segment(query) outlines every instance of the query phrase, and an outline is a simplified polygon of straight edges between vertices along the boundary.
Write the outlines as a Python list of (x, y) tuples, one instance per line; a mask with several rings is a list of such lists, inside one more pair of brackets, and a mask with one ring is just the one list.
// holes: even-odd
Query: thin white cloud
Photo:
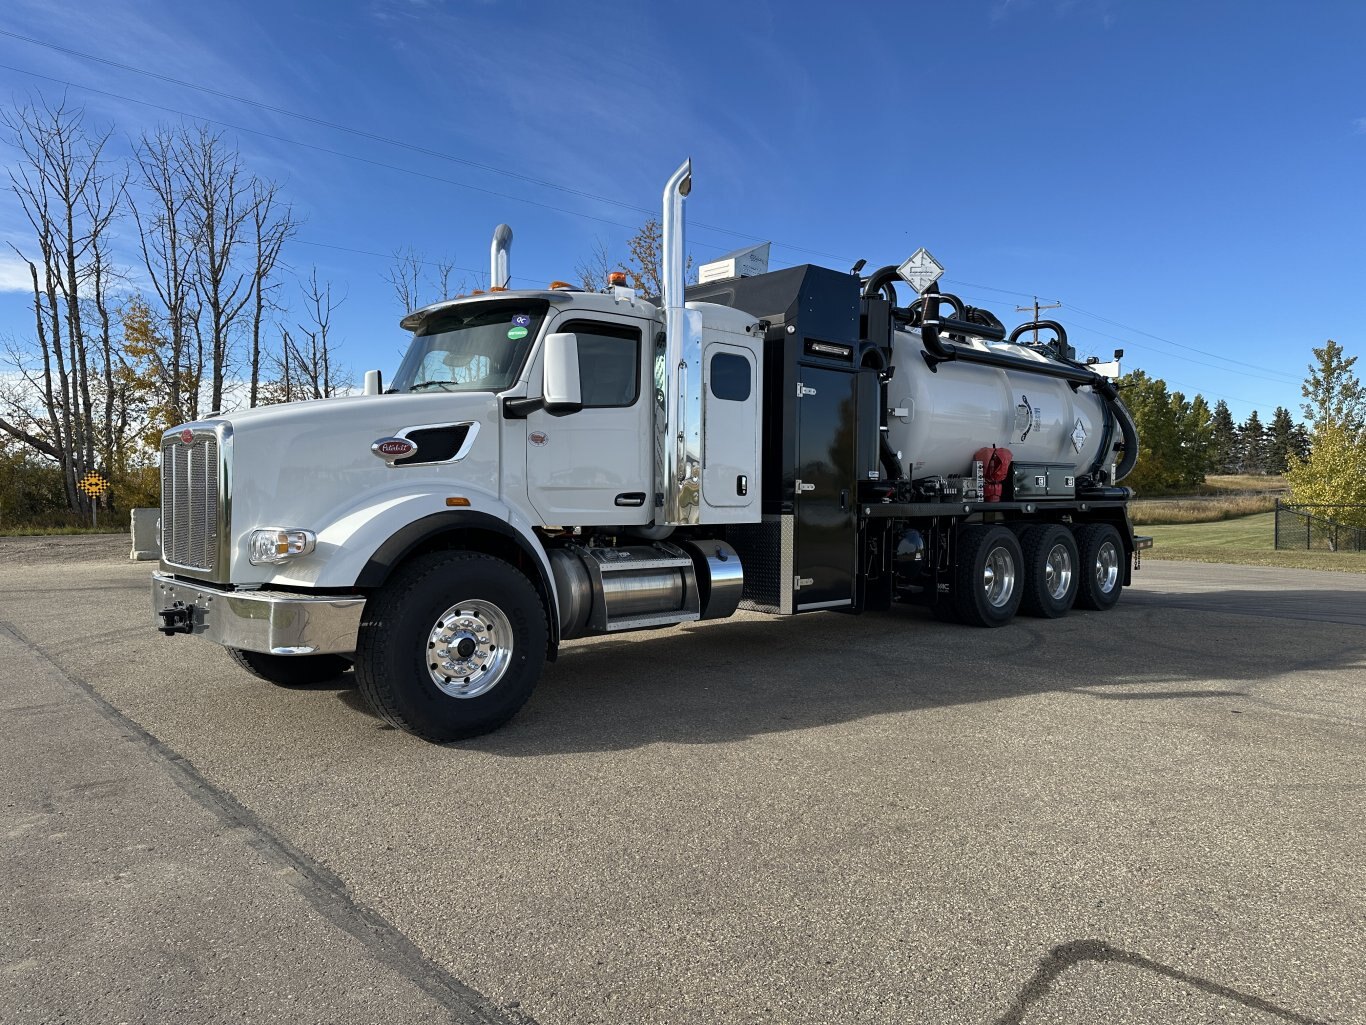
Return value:
[(1354, 130), (1354, 134), (1366, 135), (1366, 117), (1356, 118), (1353, 123)]
[(0, 293), (31, 293), (32, 283), (28, 266), (11, 252), (0, 251)]

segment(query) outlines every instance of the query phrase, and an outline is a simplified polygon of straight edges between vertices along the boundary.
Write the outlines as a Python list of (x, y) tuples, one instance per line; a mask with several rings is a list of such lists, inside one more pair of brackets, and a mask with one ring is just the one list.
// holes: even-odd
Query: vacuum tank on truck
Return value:
[[(1136, 430), (1110, 376), (1074, 359), (1061, 324), (1039, 321), (1007, 333), (996, 317), (937, 290), (928, 253), (866, 275), (807, 265), (767, 272), (744, 259), (708, 266), (685, 293), (684, 199), (692, 187), (690, 162), (673, 174), (664, 191), (663, 295), (656, 302), (614, 280), (606, 291), (508, 289), (511, 231), (501, 224), (492, 241), (490, 291), (435, 304), (403, 318), (413, 341), (387, 391), (371, 371), (364, 395), (259, 408), (175, 427), (162, 437), (161, 563), (151, 582), (154, 623), (167, 635), (198, 634), (225, 646), (245, 670), (279, 683), (328, 679), (352, 665), (363, 696), (387, 722), (438, 742), (489, 732), (516, 714), (564, 639), (729, 617), (740, 609), (776, 615), (884, 610), (896, 602), (924, 604), (940, 618), (986, 627), (1003, 626), (1018, 612), (1045, 617), (1114, 606), (1147, 539), (1134, 537), (1121, 480), (1137, 458)], [(903, 306), (897, 284), (922, 293)]]

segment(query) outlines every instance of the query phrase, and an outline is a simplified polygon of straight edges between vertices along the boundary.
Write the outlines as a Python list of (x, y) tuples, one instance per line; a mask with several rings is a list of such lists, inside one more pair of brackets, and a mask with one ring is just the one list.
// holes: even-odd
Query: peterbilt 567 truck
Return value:
[(165, 634), (199, 634), (226, 647), (244, 669), (275, 683), (322, 681), (353, 667), (361, 694), (385, 721), (437, 742), (490, 732), (514, 716), (565, 639), (729, 617), (740, 609), (778, 616), (882, 610), (897, 602), (924, 604), (940, 619), (996, 628), (1020, 612), (1043, 617), (1114, 606), (1147, 539), (1134, 537), (1121, 480), (1138, 457), (1135, 426), (1104, 369), (1076, 361), (1060, 324), (1039, 321), (1007, 334), (997, 318), (940, 292), (924, 275), (927, 255), (865, 275), (808, 265), (748, 275), (738, 260), (685, 291), (683, 203), (691, 187), (691, 162), (676, 170), (664, 190), (663, 296), (653, 301), (615, 281), (604, 293), (575, 289), (507, 290), (511, 230), (494, 233), (490, 292), (434, 304), (403, 319), (413, 341), (387, 390), (370, 373), (364, 395), (260, 408), (175, 427), (162, 437), (161, 562), (151, 584), (154, 621)]

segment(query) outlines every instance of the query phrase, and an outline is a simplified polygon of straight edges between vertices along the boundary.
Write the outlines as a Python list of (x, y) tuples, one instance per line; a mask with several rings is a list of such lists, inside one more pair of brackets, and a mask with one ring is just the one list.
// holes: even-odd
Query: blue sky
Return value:
[[(984, 0), (951, 4), (763, 2), (673, 4), (447, 0), (189, 4), (158, 0), (7, 1), (0, 30), (251, 100), (211, 94), (4, 34), (0, 38), (0, 101), (67, 94), (123, 140), (183, 115), (211, 119), (239, 144), (249, 169), (279, 181), (305, 223), (286, 259), (297, 275), (314, 265), (346, 298), (334, 322), (350, 367), (394, 369), (405, 338), (384, 272), (400, 247), (483, 273), (493, 225), (512, 224), (514, 282), (527, 288), (568, 277), (601, 237), (617, 255), (679, 161), (691, 155), (696, 176), (688, 209), (690, 249), (702, 261), (756, 237), (774, 240), (773, 264), (896, 264), (923, 244), (947, 267), (946, 288), (1016, 324), (1032, 295), (1055, 301), (1079, 351), (1103, 356), (1124, 347), (1126, 369), (1140, 368), (1186, 393), (1227, 400), (1236, 418), (1297, 403), (1311, 348), (1332, 336), (1352, 354), (1366, 353), (1362, 300), (1366, 284), (1366, 3), (1258, 3), (1113, 0)], [(0, 260), (0, 338), (31, 331), (11, 261)], [(16, 201), (0, 195), (0, 241), (25, 241)]]

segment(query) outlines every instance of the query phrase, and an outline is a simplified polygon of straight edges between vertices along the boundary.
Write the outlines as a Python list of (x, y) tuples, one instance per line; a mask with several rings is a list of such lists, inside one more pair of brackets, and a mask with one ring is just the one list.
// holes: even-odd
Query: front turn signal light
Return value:
[(249, 562), (254, 565), (275, 564), (312, 553), (316, 547), (316, 534), (312, 531), (299, 528), (264, 528), (251, 531), (249, 542)]

